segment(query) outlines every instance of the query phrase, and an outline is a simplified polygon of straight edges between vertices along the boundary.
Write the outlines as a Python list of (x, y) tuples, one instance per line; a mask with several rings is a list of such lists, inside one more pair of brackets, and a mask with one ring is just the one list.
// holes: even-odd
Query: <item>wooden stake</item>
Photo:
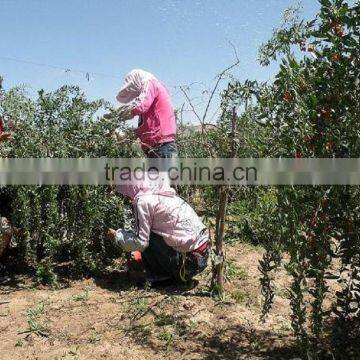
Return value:
[[(213, 287), (215, 284), (219, 295), (221, 296), (223, 295), (224, 279), (223, 273), (224, 267), (224, 256), (223, 245), (225, 232), (226, 214), (226, 208), (228, 200), (228, 191), (227, 186), (223, 185), (218, 188), (219, 200), (219, 206), (216, 221), (215, 244), (215, 255), (213, 273)], [(237, 134), (236, 121), (236, 108), (233, 106), (232, 119), (232, 157), (235, 157), (237, 152), (237, 143), (236, 138)]]

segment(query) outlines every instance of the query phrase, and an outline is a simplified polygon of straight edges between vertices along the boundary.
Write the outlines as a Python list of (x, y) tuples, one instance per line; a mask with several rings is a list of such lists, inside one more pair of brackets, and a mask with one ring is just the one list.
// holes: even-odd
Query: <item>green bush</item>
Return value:
[[(320, 358), (326, 356), (324, 346), (329, 338), (328, 326), (333, 318), (333, 346), (330, 350), (336, 358), (352, 358), (359, 349), (355, 343), (359, 333), (360, 265), (359, 207), (359, 186), (280, 186), (268, 189), (274, 200), (257, 188), (248, 198), (231, 205), (235, 211), (237, 205), (246, 226), (241, 229), (246, 237), (247, 224), (265, 248), (264, 258), (260, 263), (262, 290), (264, 297), (264, 315), (269, 311), (275, 295), (272, 280), (276, 270), (282, 265), (293, 280), (288, 292), (292, 313), (292, 324), (302, 356), (306, 358)], [(262, 126), (265, 141), (255, 141), (253, 156), (262, 155), (276, 157), (358, 158), (360, 154), (360, 124), (359, 120), (360, 112), (360, 42), (359, 33), (360, 19), (359, 2), (352, 6), (342, 0), (320, 0), (320, 12), (315, 20), (308, 22), (302, 21), (296, 16), (288, 20), (261, 49), (260, 60), (265, 66), (275, 59), (279, 61), (280, 67), (273, 83), (263, 84), (247, 81), (245, 85), (233, 80), (224, 94), (224, 102), (229, 114), (233, 105), (246, 104), (242, 118), (251, 118), (255, 127)], [(340, 289), (330, 312), (325, 308), (325, 300), (330, 290), (330, 283), (336, 280)], [(260, 203), (248, 212), (248, 206), (260, 196)]]
[[(0, 189), (1, 198), (6, 200), (0, 206), (10, 205), (9, 215), (13, 223), (23, 231), (16, 238), (18, 253), (16, 259), (19, 263), (34, 271), (37, 277), (44, 282), (53, 282), (56, 278), (55, 274), (58, 264), (66, 263), (71, 272), (82, 275), (99, 270), (109, 263), (112, 257), (112, 250), (107, 248), (104, 236), (106, 227), (121, 227), (125, 221), (123, 200), (111, 189), (106, 186), (7, 186)], [(116, 144), (111, 134), (116, 124), (94, 119), (97, 112), (108, 107), (103, 101), (88, 102), (77, 87), (64, 86), (53, 93), (47, 93), (40, 91), (37, 100), (32, 100), (26, 96), (23, 90), (16, 88), (8, 91), (0, 90), (0, 113), (13, 122), (14, 132), (13, 139), (9, 142), (0, 144), (0, 153), (2, 157), (22, 158), (39, 157), (126, 157), (139, 155), (135, 147)]]

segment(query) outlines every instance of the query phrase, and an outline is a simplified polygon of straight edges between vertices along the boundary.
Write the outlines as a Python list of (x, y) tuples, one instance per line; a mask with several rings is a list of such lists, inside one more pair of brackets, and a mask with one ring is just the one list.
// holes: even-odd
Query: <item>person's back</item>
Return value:
[(204, 242), (208, 241), (207, 229), (192, 207), (183, 199), (176, 195), (170, 197), (161, 195), (147, 194), (138, 197), (135, 202), (134, 207), (139, 224), (139, 237), (144, 236), (144, 245), (146, 240), (146, 227), (144, 232), (142, 226), (151, 222), (151, 231), (163, 237), (166, 244), (179, 252), (190, 252), (200, 247)]
[(135, 106), (132, 110), (132, 115), (139, 115), (139, 121), (138, 128), (134, 131), (142, 144), (144, 151), (147, 152), (151, 148), (158, 146), (160, 144), (172, 142), (175, 140), (176, 132), (176, 124), (174, 111), (171, 102), (170, 96), (164, 85), (157, 79), (149, 80), (146, 91), (135, 100)]

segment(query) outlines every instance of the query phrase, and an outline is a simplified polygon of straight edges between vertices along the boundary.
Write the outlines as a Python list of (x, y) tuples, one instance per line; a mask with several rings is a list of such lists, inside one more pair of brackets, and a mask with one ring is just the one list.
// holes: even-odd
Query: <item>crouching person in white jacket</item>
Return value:
[(140, 251), (142, 260), (146, 273), (146, 281), (152, 285), (164, 281), (169, 282), (188, 282), (195, 275), (200, 273), (206, 268), (209, 255), (209, 235), (206, 227), (190, 205), (177, 195), (174, 189), (158, 182), (138, 181), (129, 185), (118, 185), (118, 191), (131, 199), (133, 203), (136, 226), (135, 231), (130, 231), (109, 229), (108, 237), (125, 251), (129, 252)]

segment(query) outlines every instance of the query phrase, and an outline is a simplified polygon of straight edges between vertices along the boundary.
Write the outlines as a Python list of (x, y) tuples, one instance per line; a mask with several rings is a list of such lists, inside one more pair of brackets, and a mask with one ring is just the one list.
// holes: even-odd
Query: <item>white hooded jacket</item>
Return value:
[(190, 252), (197, 249), (209, 240), (208, 230), (194, 210), (186, 201), (179, 197), (171, 187), (164, 184), (152, 186), (145, 182), (141, 183), (118, 186), (118, 191), (132, 199), (133, 203), (136, 222), (136, 227), (135, 231), (126, 231), (121, 229), (117, 231), (117, 240), (125, 251), (144, 251), (147, 247), (149, 243), (150, 233), (153, 232), (163, 237), (165, 243), (180, 252)]

